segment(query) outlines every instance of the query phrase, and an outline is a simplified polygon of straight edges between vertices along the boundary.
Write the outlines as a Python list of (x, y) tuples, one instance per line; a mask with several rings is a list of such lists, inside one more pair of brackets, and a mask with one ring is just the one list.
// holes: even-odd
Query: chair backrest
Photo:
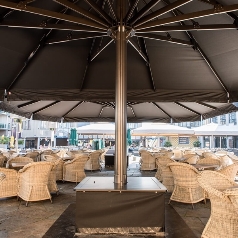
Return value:
[(31, 158), (36, 162), (38, 160), (39, 152), (33, 151), (35, 152), (29, 152), (24, 156), (27, 157)]
[(141, 154), (142, 163), (155, 163), (155, 159), (156, 160), (154, 156), (153, 158), (153, 156), (150, 152), (146, 151), (142, 151)]
[(12, 163), (23, 162), (30, 162), (28, 163), (34, 162), (32, 158), (26, 157), (16, 157), (9, 159), (7, 162), (6, 167), (8, 168), (12, 168)]
[(173, 152), (173, 154), (172, 158), (178, 158), (178, 159), (183, 157), (183, 151), (178, 149), (175, 149), (171, 152)]
[(197, 164), (204, 164), (219, 165), (220, 166), (221, 161), (217, 158), (201, 158), (203, 159), (199, 159), (197, 162)]
[(229, 165), (224, 168), (220, 170), (218, 170), (218, 172), (225, 175), (231, 179), (233, 182), (235, 178), (238, 171), (238, 164), (234, 163), (234, 164)]
[(4, 163), (6, 159), (6, 157), (2, 155), (0, 155), (0, 167), (3, 167)]
[[(48, 184), (49, 175), (51, 170), (53, 166), (52, 162), (33, 162), (35, 163), (31, 163), (24, 166), (23, 169), (19, 170), (18, 174), (19, 172), (20, 179), (27, 180), (28, 183), (35, 184)], [(24, 178), (26, 179), (23, 179)]]
[(80, 170), (84, 171), (84, 167), (86, 163), (89, 158), (90, 157), (86, 154), (79, 154), (81, 155), (76, 155), (76, 157), (71, 161), (65, 162), (66, 167), (68, 163), (69, 164), (73, 164), (74, 168), (74, 170), (80, 171)]
[(225, 175), (216, 171), (213, 171), (207, 170), (200, 173), (197, 179), (201, 187), (208, 193), (210, 199), (213, 196), (217, 196), (221, 198), (226, 199), (226, 195), (224, 194), (224, 190), (233, 186), (237, 184), (236, 183), (232, 181)]
[(205, 158), (210, 159), (219, 159), (219, 157), (212, 152), (203, 152), (202, 156)]
[(184, 187), (196, 187), (198, 183), (197, 182), (197, 176), (199, 173), (193, 166), (185, 163), (175, 162), (171, 163), (170, 163), (166, 166), (169, 166), (173, 174), (174, 180), (174, 184), (177, 184)]
[(200, 156), (196, 155), (192, 154), (194, 155), (188, 157), (184, 162), (186, 162), (190, 164), (196, 164), (199, 159), (199, 157)]

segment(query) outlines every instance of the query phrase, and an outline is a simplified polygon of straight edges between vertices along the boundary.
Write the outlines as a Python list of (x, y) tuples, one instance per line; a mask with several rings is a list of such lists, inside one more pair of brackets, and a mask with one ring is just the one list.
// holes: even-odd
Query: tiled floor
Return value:
[[(76, 185), (75, 183), (65, 182), (66, 183), (60, 182), (58, 184), (60, 191), (59, 195), (53, 195), (53, 203), (51, 204), (49, 200), (37, 202), (31, 202), (27, 208), (24, 202), (19, 203), (16, 198), (0, 199), (0, 238), (28, 238), (43, 237), (47, 238), (54, 237), (63, 237), (61, 238), (73, 237), (74, 231), (75, 194), (73, 189)], [(194, 233), (194, 237), (200, 237), (210, 214), (210, 204), (208, 200), (207, 205), (202, 202), (195, 205), (195, 210), (192, 209), (191, 205), (174, 202), (171, 202), (171, 205), (167, 205), (166, 216), (166, 221), (168, 224), (166, 231), (166, 237), (171, 238), (192, 238)], [(139, 169), (138, 159), (132, 158), (130, 161), (127, 173), (128, 176), (133, 176), (154, 177), (155, 172), (146, 171), (142, 172)], [(102, 171), (92, 172), (87, 172), (87, 176), (114, 176), (114, 172), (112, 168), (103, 168)], [(167, 201), (169, 197), (169, 194), (167, 194)], [(127, 236), (117, 236), (120, 237), (129, 237)], [(97, 238), (102, 236), (93, 236)], [(133, 236), (137, 238), (142, 236)], [(181, 237), (181, 231), (183, 235)], [(92, 237), (91, 235), (86, 237)], [(111, 235), (110, 237), (116, 237)]]

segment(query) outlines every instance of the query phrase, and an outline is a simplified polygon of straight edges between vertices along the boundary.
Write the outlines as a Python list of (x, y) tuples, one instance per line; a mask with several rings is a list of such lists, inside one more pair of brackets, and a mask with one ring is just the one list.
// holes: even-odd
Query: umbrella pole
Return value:
[(126, 31), (125, 26), (123, 22), (123, 19), (125, 15), (125, 6), (126, 0), (118, 0), (117, 13), (118, 17), (120, 20), (117, 31), (116, 36), (116, 76), (115, 99), (115, 105), (116, 103), (115, 112), (115, 170), (114, 181), (115, 185), (121, 187), (127, 183), (127, 178), (126, 159), (127, 153), (126, 136), (127, 114), (127, 71), (126, 67), (127, 61), (127, 54)]

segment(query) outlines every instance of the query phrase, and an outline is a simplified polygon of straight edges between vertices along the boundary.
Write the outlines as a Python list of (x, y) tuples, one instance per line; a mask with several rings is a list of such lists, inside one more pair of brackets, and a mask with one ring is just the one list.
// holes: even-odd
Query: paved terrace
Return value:
[[(75, 183), (65, 182), (58, 182), (58, 186), (60, 190), (59, 195), (53, 194), (53, 203), (51, 204), (49, 200), (28, 203), (30, 204), (26, 208), (24, 200), (20, 204), (16, 199), (16, 197), (5, 199), (0, 199), (0, 238), (36, 238), (40, 237), (49, 238), (70, 238), (74, 237), (75, 231), (74, 221), (76, 194), (74, 190), (73, 190), (76, 185)], [(193, 210), (191, 204), (185, 204), (172, 201), (170, 205), (167, 205), (170, 193), (166, 195), (166, 229), (164, 238), (193, 238), (200, 237), (210, 215), (210, 204), (209, 199), (206, 204), (202, 202), (195, 204), (195, 209)], [(153, 177), (156, 172), (145, 171), (141, 172), (139, 169), (138, 159), (132, 158), (131, 157), (128, 168), (128, 176), (134, 176)], [(86, 172), (87, 176), (114, 176), (114, 172), (113, 169), (107, 168), (103, 168), (102, 171), (90, 172)], [(129, 237), (129, 235), (80, 235), (80, 237), (121, 237), (119, 238)], [(135, 235), (132, 237), (158, 237), (154, 235)]]

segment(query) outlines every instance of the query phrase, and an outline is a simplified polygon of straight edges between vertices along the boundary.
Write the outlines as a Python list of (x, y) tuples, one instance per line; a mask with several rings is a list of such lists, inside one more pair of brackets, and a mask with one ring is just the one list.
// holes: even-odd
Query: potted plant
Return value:
[(201, 146), (201, 142), (197, 140), (198, 141), (194, 141), (193, 144), (194, 147), (200, 147)]
[(0, 147), (2, 148), (6, 148), (7, 150), (7, 146), (9, 142), (9, 138), (3, 135), (0, 137)]
[(170, 141), (165, 141), (164, 146), (165, 147), (172, 147), (172, 145)]

